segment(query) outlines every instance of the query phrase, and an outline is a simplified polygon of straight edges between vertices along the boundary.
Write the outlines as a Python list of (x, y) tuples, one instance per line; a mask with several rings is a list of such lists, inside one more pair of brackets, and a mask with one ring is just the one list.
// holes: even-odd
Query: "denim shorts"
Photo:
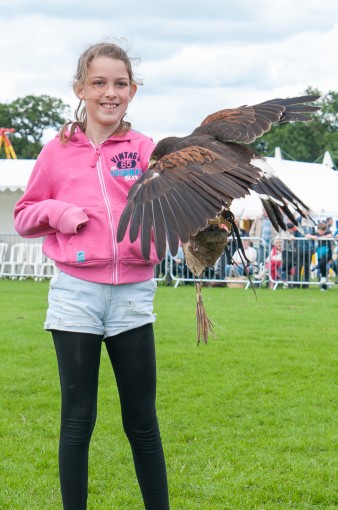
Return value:
[(125, 331), (137, 328), (146, 324), (155, 322), (156, 316), (153, 312), (153, 301), (157, 285), (154, 279), (138, 283), (120, 285), (100, 284), (79, 279), (60, 271), (51, 278), (48, 299), (49, 304), (44, 329), (80, 332), (97, 334), (105, 338), (116, 335)]

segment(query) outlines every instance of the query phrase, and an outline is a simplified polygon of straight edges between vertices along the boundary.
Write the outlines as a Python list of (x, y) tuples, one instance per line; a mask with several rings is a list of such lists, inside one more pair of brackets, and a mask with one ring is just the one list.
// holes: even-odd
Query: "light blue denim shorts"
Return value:
[(57, 330), (90, 333), (100, 335), (104, 338), (116, 335), (125, 331), (137, 328), (146, 324), (155, 322), (156, 316), (153, 312), (153, 301), (157, 285), (156, 280), (149, 280), (135, 284), (115, 285), (87, 282), (60, 271), (51, 278), (48, 299), (48, 307), (44, 329), (49, 330)]

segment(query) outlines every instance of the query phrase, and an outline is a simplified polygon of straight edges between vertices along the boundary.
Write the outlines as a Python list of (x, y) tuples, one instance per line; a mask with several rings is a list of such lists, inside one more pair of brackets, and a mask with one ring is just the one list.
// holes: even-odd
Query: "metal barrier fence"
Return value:
[[(214, 267), (207, 268), (201, 280), (206, 283), (213, 286), (243, 287), (248, 289), (250, 282), (245, 275), (241, 258), (236, 256), (237, 245), (234, 239), (230, 237), (228, 240), (227, 250), (235, 259), (237, 263), (232, 265), (225, 251), (216, 263)], [(248, 248), (247, 254), (252, 263), (248, 268), (249, 273), (252, 278), (252, 282), (256, 285), (262, 284), (267, 277), (260, 270), (265, 266), (268, 250), (268, 246), (263, 239), (255, 237), (242, 237), (244, 248)], [(195, 278), (183, 260), (177, 262), (177, 257), (172, 257), (169, 253), (166, 259), (166, 263), (168, 270), (165, 280), (173, 283), (175, 287), (182, 283), (194, 282)]]
[[(297, 238), (292, 240), (279, 237), (266, 244), (263, 239), (252, 237), (243, 237), (242, 242), (252, 263), (248, 268), (252, 285), (258, 286), (268, 286), (274, 290), (279, 286), (296, 287), (307, 287), (311, 285), (323, 285), (321, 279), (327, 275), (327, 286), (334, 285), (334, 279), (338, 277), (338, 257), (336, 240), (332, 238), (326, 241), (331, 245), (332, 256), (323, 269), (323, 259), (319, 261), (316, 252), (317, 243), (306, 238)], [(0, 234), (0, 278), (33, 278), (37, 280), (49, 278), (54, 274), (56, 269), (53, 261), (43, 255), (41, 239), (24, 239), (16, 234)], [(230, 254), (237, 260), (237, 264), (231, 265), (225, 251), (212, 268), (207, 268), (201, 280), (211, 286), (218, 286), (237, 287), (246, 289), (250, 287), (250, 281), (246, 276), (240, 259), (236, 259), (236, 244), (233, 239), (229, 238), (227, 247)], [(157, 281), (176, 286), (185, 283), (192, 283), (196, 280), (182, 258), (173, 257), (168, 253), (166, 257), (159, 265), (155, 266), (154, 276)], [(325, 276), (321, 273), (326, 270)]]
[[(323, 286), (323, 278), (326, 278), (325, 285), (332, 286), (338, 277), (338, 255), (337, 240), (333, 238), (326, 239), (324, 243), (330, 244), (332, 257), (326, 259), (325, 269), (321, 265), (316, 250), (318, 242), (304, 237), (298, 237), (294, 239), (277, 237), (268, 244), (262, 238), (242, 237), (244, 248), (246, 247), (246, 240), (256, 251), (256, 262), (249, 266), (250, 281), (246, 276), (241, 265), (230, 265), (224, 252), (213, 268), (208, 268), (201, 280), (213, 286), (222, 286), (242, 288), (248, 289), (251, 285), (258, 286), (268, 286), (275, 291), (279, 286), (291, 288), (315, 286)], [(173, 257), (169, 256), (168, 261), (169, 275), (168, 280), (173, 282), (175, 287), (182, 283), (195, 281), (184, 262), (177, 263)], [(233, 256), (235, 249), (235, 242), (230, 238), (228, 244), (229, 251)]]
[(265, 264), (264, 271), (268, 277), (269, 285), (274, 291), (279, 286), (294, 288), (306, 288), (313, 286), (329, 287), (336, 283), (334, 280), (338, 278), (337, 249), (337, 239), (331, 238), (326, 238), (319, 241), (315, 241), (304, 237), (290, 238), (277, 237), (269, 244), (269, 253)]

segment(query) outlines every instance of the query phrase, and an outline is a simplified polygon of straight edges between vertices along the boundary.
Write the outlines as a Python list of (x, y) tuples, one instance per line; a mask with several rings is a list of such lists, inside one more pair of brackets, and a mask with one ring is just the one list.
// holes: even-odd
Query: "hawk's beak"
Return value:
[(225, 217), (221, 214), (219, 215), (217, 215), (214, 219), (208, 220), (208, 224), (211, 225), (218, 225), (220, 228), (229, 232), (231, 232), (231, 223), (225, 219)]

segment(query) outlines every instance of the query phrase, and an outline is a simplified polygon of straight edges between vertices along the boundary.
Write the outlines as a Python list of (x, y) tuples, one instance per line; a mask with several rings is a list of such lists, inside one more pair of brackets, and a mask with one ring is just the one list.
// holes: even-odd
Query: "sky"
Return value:
[[(0, 103), (6, 103), (31, 94), (38, 95), (45, 94), (62, 99), (70, 108), (70, 118), (78, 103), (71, 88), (78, 57), (91, 44), (102, 41), (119, 42), (128, 52), (129, 56), (135, 59), (134, 73), (143, 82), (129, 108), (127, 117), (134, 127), (157, 141), (165, 136), (189, 134), (207, 115), (221, 109), (256, 103), (277, 97), (289, 97), (302, 94), (308, 86), (316, 88), (323, 94), (331, 90), (338, 91), (338, 68), (336, 54), (338, 50), (338, 2), (333, 0), (171, 0), (164, 2), (160, 0), (129, 0), (125, 2), (110, 0), (59, 0), (51, 2), (47, 0), (0, 0)], [(46, 137), (52, 137), (55, 133), (47, 133)]]

